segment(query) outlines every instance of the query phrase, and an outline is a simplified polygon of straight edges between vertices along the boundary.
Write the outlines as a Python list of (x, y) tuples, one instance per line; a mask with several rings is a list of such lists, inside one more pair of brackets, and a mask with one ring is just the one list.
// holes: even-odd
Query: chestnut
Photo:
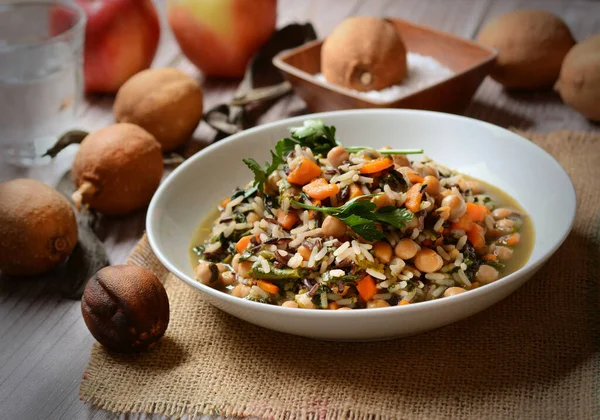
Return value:
[(156, 275), (147, 269), (131, 265), (117, 265), (106, 267), (100, 270), (90, 279), (85, 288), (81, 303), (83, 318), (90, 332), (98, 342), (108, 349), (118, 352), (137, 352), (149, 349), (165, 334), (169, 321), (169, 305), (167, 293)]

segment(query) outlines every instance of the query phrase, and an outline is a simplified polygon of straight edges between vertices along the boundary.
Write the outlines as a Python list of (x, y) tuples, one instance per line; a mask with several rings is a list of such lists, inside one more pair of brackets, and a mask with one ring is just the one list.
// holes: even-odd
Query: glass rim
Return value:
[(48, 45), (56, 42), (62, 38), (78, 31), (84, 31), (87, 17), (83, 9), (73, 1), (63, 0), (10, 0), (0, 2), (0, 11), (5, 8), (12, 8), (17, 9), (22, 7), (41, 6), (60, 6), (73, 11), (77, 19), (73, 25), (67, 29), (55, 35), (41, 40), (33, 41), (28, 41), (5, 45), (0, 44), (0, 52), (3, 52), (36, 46)]

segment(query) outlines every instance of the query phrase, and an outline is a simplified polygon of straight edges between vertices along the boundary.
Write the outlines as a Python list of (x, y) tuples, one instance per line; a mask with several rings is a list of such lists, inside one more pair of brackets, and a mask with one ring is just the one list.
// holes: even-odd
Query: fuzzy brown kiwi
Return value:
[(73, 200), (78, 207), (85, 205), (107, 215), (122, 215), (131, 213), (148, 205), (161, 180), (163, 172), (163, 159), (160, 145), (152, 135), (140, 127), (126, 122), (109, 126), (88, 135), (82, 142), (73, 162), (72, 176), (78, 190), (73, 194)]
[(148, 270), (137, 266), (129, 265), (119, 265), (106, 267), (100, 270), (89, 280), (84, 291), (81, 304), (83, 317), (86, 325), (96, 340), (108, 349), (119, 352), (133, 352), (142, 351), (152, 347), (164, 334), (169, 322), (169, 303), (167, 294), (163, 286), (155, 274)]
[(161, 145), (164, 151), (170, 151), (179, 147), (189, 139), (198, 125), (203, 115), (203, 94), (200, 84), (194, 79), (179, 70), (172, 68), (160, 68), (141, 71), (129, 79), (119, 90), (116, 96), (113, 109), (114, 115), (117, 122), (129, 122), (142, 127), (154, 136)]
[(341, 22), (327, 38), (324, 42), (321, 51), (321, 71), (328, 82), (359, 91), (379, 90), (401, 82), (407, 73), (406, 54), (406, 48), (399, 34), (393, 24), (383, 19), (372, 17), (350, 17)]
[(558, 17), (546, 11), (522, 9), (510, 12), (502, 15), (492, 20), (484, 26), (478, 35), (478, 41), (482, 44), (499, 50), (495, 66), (490, 75), (495, 80), (507, 88), (529, 90), (551, 87), (558, 77), (562, 61), (569, 50), (576, 43), (566, 24)]
[(571, 106), (587, 118), (594, 121), (600, 121), (600, 34), (589, 38), (574, 46), (569, 52), (563, 61), (559, 78), (555, 86), (555, 90), (559, 93), (564, 102)]
[(78, 240), (77, 222), (71, 205), (66, 198), (52, 188), (38, 181), (27, 179), (17, 179), (0, 184), (0, 271), (8, 275), (19, 276), (37, 275), (50, 270), (62, 262), (70, 255)]

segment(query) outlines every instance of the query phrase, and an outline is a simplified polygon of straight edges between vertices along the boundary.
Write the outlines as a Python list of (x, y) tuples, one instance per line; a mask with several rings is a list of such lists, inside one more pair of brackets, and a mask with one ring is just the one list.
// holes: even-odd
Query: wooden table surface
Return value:
[[(61, 298), (55, 291), (54, 279), (45, 278), (20, 282), (0, 280), (0, 418), (11, 419), (79, 418), (94, 419), (115, 418), (119, 416), (82, 404), (78, 398), (79, 381), (86, 365), (93, 340), (82, 320), (79, 302)], [(312, 22), (320, 37), (326, 36), (342, 18), (352, 15), (398, 16), (467, 38), (474, 38), (482, 24), (501, 13), (518, 8), (534, 8), (548, 10), (563, 17), (578, 41), (600, 31), (600, 1), (553, 0), (279, 0), (278, 26), (293, 22)], [(547, 132), (560, 129), (598, 131), (600, 126), (589, 122), (561, 102), (559, 97), (552, 92), (522, 93), (506, 93), (490, 79), (484, 82), (464, 114), (502, 126)], [(182, 57), (172, 35), (164, 23), (164, 1), (156, 0), (163, 22), (160, 46), (153, 67), (175, 66), (202, 80), (205, 94), (205, 109), (228, 101), (233, 95), (237, 82), (205, 80), (186, 59)], [(101, 227), (101, 235), (113, 264), (123, 263), (144, 230), (144, 213), (107, 221)], [(69, 167), (76, 149), (72, 145), (50, 165), (26, 170), (0, 165), (0, 181), (21, 177), (37, 178), (53, 186)], [(78, 127), (88, 130), (94, 130), (112, 123), (112, 97), (88, 97)], [(261, 123), (307, 112), (302, 101), (293, 95), (282, 100), (262, 118)], [(205, 145), (213, 137), (213, 131), (205, 124), (200, 124), (193, 140)]]

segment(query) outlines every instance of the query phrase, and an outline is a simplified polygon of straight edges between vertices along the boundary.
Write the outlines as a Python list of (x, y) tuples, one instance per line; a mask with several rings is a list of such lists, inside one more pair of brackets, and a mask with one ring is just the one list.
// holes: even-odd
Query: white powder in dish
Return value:
[[(387, 102), (394, 101), (422, 89), (426, 88), (454, 75), (453, 71), (443, 65), (433, 58), (415, 53), (407, 52), (407, 75), (400, 84), (391, 86), (378, 91), (376, 90), (366, 92), (362, 92), (351, 89), (346, 89), (368, 100), (375, 102)], [(313, 76), (321, 82), (329, 84), (321, 72)]]

